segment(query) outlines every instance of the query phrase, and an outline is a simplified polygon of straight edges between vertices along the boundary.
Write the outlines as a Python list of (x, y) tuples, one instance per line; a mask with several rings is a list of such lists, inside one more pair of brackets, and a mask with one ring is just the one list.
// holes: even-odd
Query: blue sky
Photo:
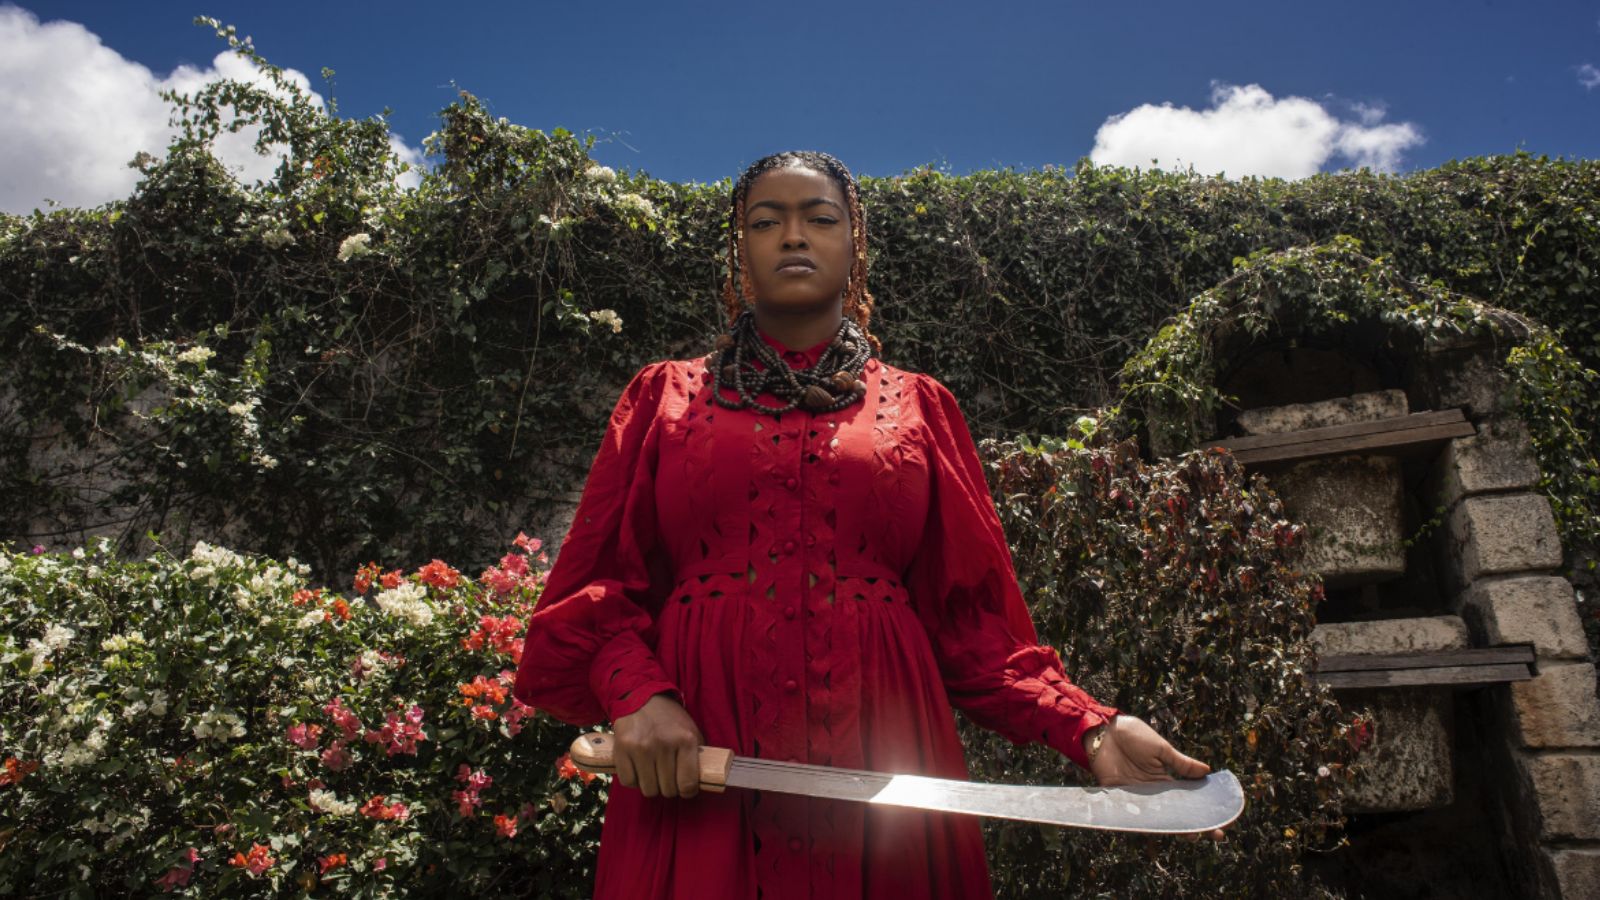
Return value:
[[(202, 76), (216, 68), (221, 43), (190, 20), (201, 13), (235, 24), (272, 62), (307, 73), (312, 89), (336, 98), (343, 115), (367, 116), (391, 108), (391, 126), (405, 145), (418, 146), (458, 87), (482, 96), (496, 113), (526, 126), (593, 132), (599, 161), (675, 180), (711, 180), (731, 175), (765, 151), (797, 147), (828, 149), (863, 174), (888, 175), (929, 163), (958, 172), (1001, 166), (1070, 165), (1085, 155), (1105, 161), (1294, 176), (1364, 164), (1403, 172), (1460, 157), (1515, 151), (1588, 158), (1600, 147), (1600, 2), (1194, 3), (726, 3), (448, 4), (248, 3), (195, 0), (185, 4), (24, 0), (11, 6), (5, 42), (46, 41), (68, 23), (159, 83), (183, 65)], [(73, 83), (72, 50), (61, 48), (28, 64), (0, 62), (0, 115), (25, 125), (67, 101), (28, 104), (26, 98)], [(23, 172), (49, 142), (0, 138), (0, 169)], [(89, 105), (124, 82), (112, 69), (84, 88)], [(15, 191), (0, 190), (0, 207), (16, 211)], [(317, 74), (324, 65), (338, 71), (331, 88)], [(72, 138), (52, 123), (54, 147)]]

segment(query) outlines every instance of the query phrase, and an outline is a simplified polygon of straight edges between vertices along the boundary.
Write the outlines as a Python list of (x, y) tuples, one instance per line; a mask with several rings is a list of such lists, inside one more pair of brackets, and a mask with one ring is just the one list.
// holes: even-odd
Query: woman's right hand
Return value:
[(694, 797), (699, 791), (699, 749), (703, 742), (700, 730), (684, 708), (667, 694), (656, 694), (635, 712), (617, 719), (613, 724), (615, 741), (614, 762), (618, 782), (625, 786), (638, 788), (646, 797)]

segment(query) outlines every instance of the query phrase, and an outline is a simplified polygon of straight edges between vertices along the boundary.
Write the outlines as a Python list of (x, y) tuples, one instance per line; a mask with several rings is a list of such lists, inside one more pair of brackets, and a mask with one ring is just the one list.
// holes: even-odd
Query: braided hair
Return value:
[(867, 289), (867, 225), (854, 177), (844, 164), (830, 154), (814, 151), (786, 151), (759, 159), (743, 172), (734, 185), (730, 206), (727, 255), (728, 273), (723, 286), (723, 300), (730, 325), (735, 322), (754, 294), (753, 285), (743, 264), (747, 254), (744, 235), (745, 204), (750, 188), (761, 175), (778, 168), (795, 167), (811, 169), (830, 177), (846, 197), (854, 255), (846, 287), (842, 313), (860, 328), (875, 354), (881, 353), (880, 341), (868, 330), (874, 300)]

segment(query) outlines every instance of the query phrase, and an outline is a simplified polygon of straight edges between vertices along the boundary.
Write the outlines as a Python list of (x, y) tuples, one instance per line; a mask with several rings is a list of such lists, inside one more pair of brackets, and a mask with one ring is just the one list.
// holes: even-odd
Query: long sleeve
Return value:
[(633, 378), (616, 405), (591, 469), (571, 528), (548, 575), (542, 597), (530, 619), (514, 689), (516, 698), (572, 724), (591, 724), (633, 713), (656, 693), (677, 692), (650, 648), (654, 622), (650, 612), (653, 580), (660, 580), (655, 497), (655, 471), (660, 432), (657, 414), (669, 374), (665, 362), (646, 367)]
[(969, 429), (950, 391), (930, 377), (917, 378), (919, 398), (928, 431), (930, 483), (929, 512), (921, 540), (906, 577), (934, 649), (951, 702), (980, 724), (1016, 743), (1044, 742), (1082, 766), (1088, 765), (1081, 743), (1086, 731), (1107, 721), (1117, 710), (1101, 704), (1068, 680), (1057, 652), (1039, 644)]

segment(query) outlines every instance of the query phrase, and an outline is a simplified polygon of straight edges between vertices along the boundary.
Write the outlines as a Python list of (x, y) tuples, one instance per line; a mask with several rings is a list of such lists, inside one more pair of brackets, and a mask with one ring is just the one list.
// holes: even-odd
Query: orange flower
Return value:
[(465, 698), (476, 699), (480, 698), (495, 704), (504, 703), (508, 692), (505, 687), (496, 681), (492, 681), (480, 675), (475, 677), (472, 682), (460, 684), (457, 689)]
[(517, 819), (503, 814), (499, 814), (494, 817), (493, 822), (496, 829), (500, 836), (507, 838), (513, 838), (517, 832)]
[(359, 594), (365, 594), (371, 587), (373, 582), (379, 578), (380, 570), (376, 562), (369, 562), (358, 570), (354, 580), (354, 591)]
[(343, 853), (335, 853), (319, 858), (318, 863), (320, 872), (324, 874), (330, 870), (347, 864), (347, 855)]
[(386, 590), (392, 590), (399, 586), (403, 579), (403, 573), (399, 570), (394, 570), (390, 572), (382, 574), (379, 579), (382, 588)]
[(323, 591), (320, 587), (315, 589), (302, 589), (295, 592), (292, 599), (293, 604), (297, 606), (301, 606), (305, 605), (309, 602), (319, 605)]
[(0, 787), (14, 785), (20, 783), (23, 778), (37, 770), (40, 766), (37, 761), (23, 762), (14, 757), (8, 757), (4, 764), (4, 772), (0, 774)]
[(581, 779), (584, 784), (592, 782), (597, 776), (579, 768), (571, 761), (570, 753), (561, 755), (557, 762), (557, 771), (559, 776), (564, 779), (569, 780), (575, 777)]
[(242, 853), (236, 853), (229, 863), (230, 866), (247, 869), (252, 877), (259, 876), (275, 864), (275, 859), (269, 855), (269, 847), (259, 844), (253, 844), (248, 854)]
[(498, 718), (498, 712), (491, 707), (484, 705), (474, 705), (471, 710), (473, 717), (479, 719), (494, 720)]
[(349, 605), (343, 598), (336, 598), (332, 605), (332, 615), (343, 621), (348, 621), (351, 617), (351, 613)]
[(450, 589), (456, 587), (460, 581), (460, 573), (442, 561), (435, 559), (418, 570), (418, 578), (424, 583), (439, 589)]

